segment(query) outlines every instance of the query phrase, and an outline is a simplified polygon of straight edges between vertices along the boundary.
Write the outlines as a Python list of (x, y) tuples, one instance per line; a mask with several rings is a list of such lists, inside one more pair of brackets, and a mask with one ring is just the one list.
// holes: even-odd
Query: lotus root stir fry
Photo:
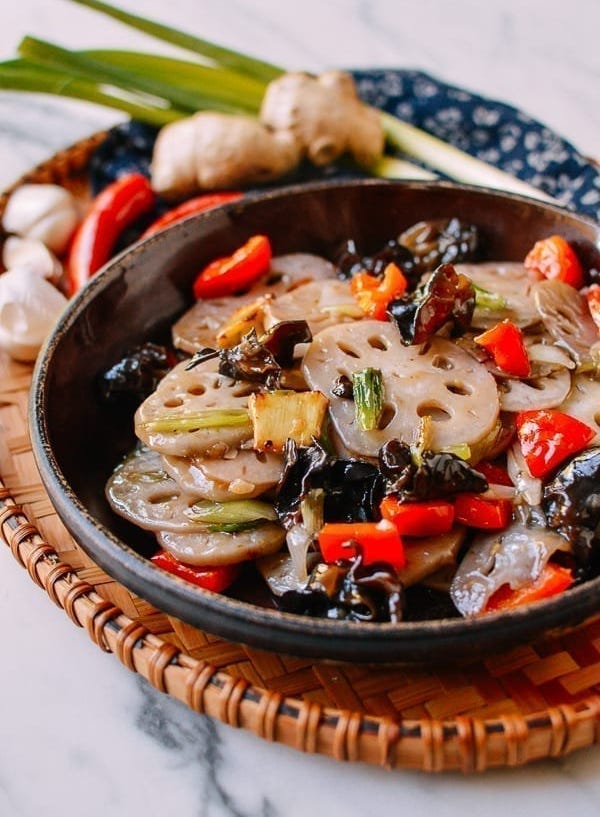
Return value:
[(173, 350), (150, 344), (130, 351), (102, 379), (105, 400), (134, 404), (137, 448), (115, 468), (105, 490), (113, 511), (156, 536), (155, 565), (205, 589), (221, 592), (242, 581), (264, 581), (280, 610), (302, 615), (373, 622), (483, 615), (553, 597), (598, 573), (600, 528), (600, 404), (599, 357), (600, 291), (568, 242), (559, 236), (542, 237), (520, 262), (482, 261), (477, 227), (453, 218), (417, 223), (379, 248), (363, 248), (350, 238), (332, 261), (305, 252), (273, 257), (268, 236), (253, 236), (230, 256), (216, 259), (199, 272), (193, 286), (195, 303), (172, 327)]

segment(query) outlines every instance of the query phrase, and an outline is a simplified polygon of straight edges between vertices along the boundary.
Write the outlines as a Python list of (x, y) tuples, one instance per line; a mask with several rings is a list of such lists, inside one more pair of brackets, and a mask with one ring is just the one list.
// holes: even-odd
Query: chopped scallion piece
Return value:
[(360, 428), (366, 431), (372, 431), (377, 429), (384, 411), (385, 389), (381, 370), (373, 368), (369, 368), (353, 373), (352, 378), (356, 420)]
[(204, 523), (208, 525), (237, 525), (256, 522), (260, 520), (276, 520), (277, 516), (274, 507), (267, 503), (257, 500), (235, 500), (227, 502), (212, 502), (207, 500), (197, 502), (184, 512), (192, 521)]
[(192, 414), (173, 416), (166, 416), (148, 421), (142, 424), (146, 431), (153, 433), (166, 433), (189, 432), (200, 429), (246, 426), (251, 430), (251, 423), (246, 409), (213, 409)]

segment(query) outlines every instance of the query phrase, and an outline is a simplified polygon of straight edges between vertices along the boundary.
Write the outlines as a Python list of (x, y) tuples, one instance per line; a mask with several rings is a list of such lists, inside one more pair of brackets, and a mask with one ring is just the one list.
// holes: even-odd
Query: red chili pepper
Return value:
[(474, 468), (485, 477), (489, 484), (501, 485), (509, 487), (513, 487), (513, 483), (506, 469), (499, 465), (486, 461), (480, 461)]
[(155, 202), (155, 195), (147, 178), (139, 173), (134, 173), (123, 176), (108, 186), (94, 199), (88, 212), (77, 230), (70, 250), (67, 264), (68, 272), (69, 290), (71, 295), (78, 291), (110, 258), (118, 238), (124, 229), (145, 213), (150, 211)]
[(485, 348), (492, 356), (496, 365), (506, 373), (520, 377), (528, 377), (531, 372), (531, 367), (521, 330), (510, 320), (506, 319), (474, 338), (475, 342)]
[(512, 517), (512, 501), (505, 499), (485, 499), (476, 494), (464, 493), (457, 496), (455, 502), (455, 520), (469, 527), (480, 529), (500, 530), (507, 527)]
[(195, 280), (193, 289), (196, 299), (206, 298), (213, 298), (233, 294), (250, 286), (268, 271), (272, 255), (269, 239), (261, 234), (252, 237), (241, 247), (230, 256), (219, 258), (208, 264)]
[(556, 279), (568, 284), (578, 289), (584, 285), (584, 273), (580, 262), (571, 245), (561, 236), (554, 235), (536, 242), (525, 258), (524, 264), (527, 269), (539, 278)]
[(514, 609), (525, 604), (544, 599), (560, 594), (573, 584), (574, 577), (570, 569), (551, 563), (547, 563), (538, 578), (530, 584), (514, 590), (507, 584), (501, 586), (488, 600), (483, 612), (491, 612)]
[(590, 313), (596, 325), (600, 331), (600, 284), (594, 284), (587, 289), (586, 297)]
[(341, 560), (347, 560), (357, 556), (356, 542), (360, 547), (365, 564), (372, 564), (378, 562), (386, 562), (397, 568), (402, 568), (405, 564), (405, 556), (402, 540), (395, 526), (386, 519), (378, 523), (326, 523), (318, 534), (319, 545), (325, 562), (332, 563)]
[(392, 522), (400, 535), (419, 537), (434, 536), (448, 532), (452, 527), (454, 520), (454, 507), (450, 502), (443, 500), (434, 500), (419, 502), (411, 502), (401, 503), (391, 495), (383, 499), (380, 506), (382, 517)]
[(195, 214), (200, 213), (239, 199), (243, 197), (243, 193), (237, 192), (221, 192), (217, 193), (211, 193), (192, 198), (186, 201), (165, 213), (154, 221), (140, 237), (144, 239), (165, 229), (169, 226)]
[(226, 565), (213, 567), (201, 567), (189, 565), (180, 562), (167, 551), (161, 550), (151, 557), (151, 561), (157, 566), (165, 571), (205, 589), (215, 592), (221, 592), (234, 582), (240, 573), (241, 568), (239, 564)]
[(595, 430), (573, 417), (557, 410), (549, 409), (541, 409), (521, 412), (516, 417), (517, 435), (524, 458), (532, 476), (538, 478), (544, 478), (566, 459), (584, 449), (595, 435)]
[(405, 293), (407, 286), (407, 280), (398, 265), (391, 263), (386, 266), (382, 279), (365, 272), (359, 273), (351, 279), (350, 288), (361, 309), (370, 317), (379, 320), (387, 320), (386, 310), (389, 303), (395, 298), (401, 297)]

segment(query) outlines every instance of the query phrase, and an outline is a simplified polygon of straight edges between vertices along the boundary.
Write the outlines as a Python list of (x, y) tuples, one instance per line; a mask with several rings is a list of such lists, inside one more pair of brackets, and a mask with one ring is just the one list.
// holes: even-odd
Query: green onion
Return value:
[(23, 67), (0, 63), (0, 90), (20, 91), (44, 93), (78, 99), (123, 111), (135, 119), (159, 126), (165, 125), (181, 118), (184, 114), (171, 109), (162, 109), (154, 105), (149, 105), (145, 99), (141, 99), (133, 95), (124, 96), (114, 89), (110, 93), (106, 87), (101, 88), (95, 83), (71, 77), (65, 74), (30, 66), (24, 62)]
[(484, 310), (495, 311), (506, 309), (507, 305), (506, 299), (501, 295), (490, 291), (478, 286), (471, 280), (471, 284), (475, 292), (475, 301), (476, 307)]
[(236, 525), (256, 522), (260, 520), (276, 520), (277, 516), (274, 507), (267, 503), (257, 500), (235, 500), (227, 502), (213, 502), (206, 500), (197, 502), (184, 512), (192, 521), (215, 525)]
[(100, 12), (136, 29), (162, 40), (206, 58), (220, 65), (226, 66), (238, 72), (258, 79), (266, 83), (278, 77), (284, 71), (278, 67), (236, 51), (210, 42), (173, 28), (127, 12), (119, 8), (97, 0), (71, 0), (75, 3)]
[(173, 416), (169, 415), (141, 423), (142, 427), (149, 433), (166, 433), (191, 432), (201, 429), (247, 426), (251, 432), (252, 427), (248, 412), (244, 409), (213, 409), (192, 414)]
[(432, 167), (456, 181), (505, 190), (550, 202), (554, 200), (534, 187), (450, 145), (434, 136), (387, 113), (381, 113), (381, 119), (388, 143), (403, 153)]
[(373, 368), (367, 368), (352, 374), (352, 378), (356, 420), (361, 430), (372, 431), (377, 429), (383, 413), (385, 397), (385, 389), (381, 370)]
[(183, 114), (191, 114), (200, 109), (210, 106), (221, 111), (239, 113), (239, 108), (194, 91), (191, 87), (183, 88), (178, 85), (155, 78), (153, 74), (136, 73), (82, 53), (70, 51), (54, 44), (31, 37), (25, 37), (19, 47), (19, 52), (23, 57), (41, 65), (46, 65), (52, 69), (62, 70), (82, 79), (114, 86), (147, 95), (149, 104), (175, 106)]

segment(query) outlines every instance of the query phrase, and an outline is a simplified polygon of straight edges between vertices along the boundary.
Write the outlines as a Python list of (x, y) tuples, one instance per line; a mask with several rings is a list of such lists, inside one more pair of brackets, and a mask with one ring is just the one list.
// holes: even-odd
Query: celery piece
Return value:
[(192, 521), (204, 523), (208, 525), (235, 525), (244, 524), (261, 520), (276, 520), (277, 516), (274, 507), (267, 503), (257, 500), (235, 500), (227, 502), (213, 502), (206, 500), (197, 502), (184, 512)]
[(225, 533), (237, 533), (250, 530), (254, 530), (263, 524), (263, 520), (256, 520), (258, 521), (253, 521), (241, 523), (232, 523), (212, 524), (207, 526), (207, 531), (210, 533), (216, 533), (220, 532)]
[(373, 368), (367, 368), (352, 374), (352, 378), (356, 420), (361, 429), (369, 432), (377, 429), (384, 410), (385, 394), (385, 389), (381, 370)]
[(246, 426), (250, 429), (251, 425), (248, 413), (245, 409), (210, 409), (198, 413), (183, 415), (168, 415), (143, 423), (143, 427), (150, 433), (166, 433), (189, 432), (201, 429)]

